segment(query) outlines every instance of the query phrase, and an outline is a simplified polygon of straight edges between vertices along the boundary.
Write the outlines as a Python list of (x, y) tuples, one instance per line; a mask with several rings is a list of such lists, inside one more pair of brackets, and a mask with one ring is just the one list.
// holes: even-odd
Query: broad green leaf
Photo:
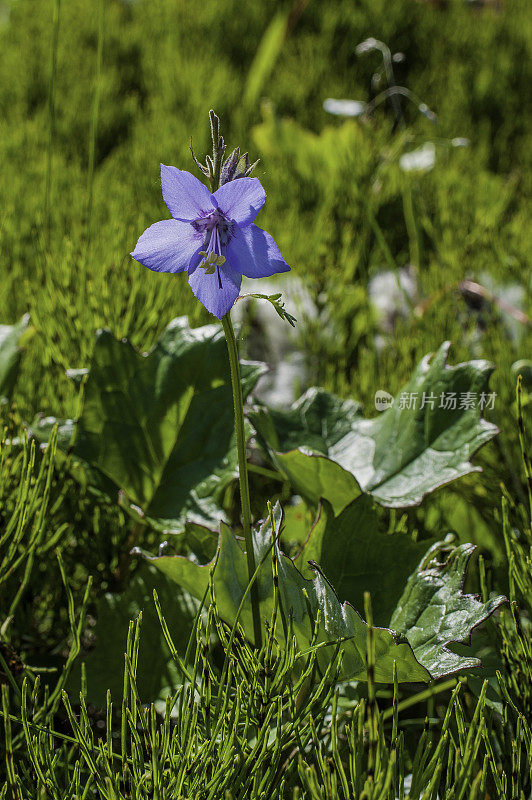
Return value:
[(202, 525), (192, 522), (186, 522), (183, 539), (183, 543), (189, 551), (189, 558), (199, 564), (203, 565), (212, 561), (215, 557), (218, 548), (219, 538), (219, 534)]
[(476, 666), (474, 670), (466, 674), (468, 688), (477, 699), (483, 690), (484, 682), (488, 680), (488, 686), (486, 692), (486, 705), (502, 716), (503, 712), (503, 702), (501, 696), (497, 673), (503, 673), (505, 668), (503, 655), (498, 649), (494, 648), (493, 633), (489, 631), (487, 625), (472, 631), (471, 641), (467, 645), (453, 644), (453, 651), (459, 655), (469, 659), (473, 657), (481, 662), (481, 667)]
[[(238, 473), (229, 367), (224, 336), (220, 325), (210, 325), (195, 329), (189, 328), (185, 317), (172, 321), (150, 353), (141, 355), (126, 340), (118, 341), (107, 331), (99, 332), (85, 388), (83, 411), (77, 423), (68, 420), (61, 423), (59, 442), (85, 463), (95, 467), (121, 490), (129, 502), (158, 527), (173, 530), (182, 529), (185, 519), (207, 522), (223, 517), (219, 504), (226, 486)], [(243, 394), (247, 395), (265, 369), (264, 365), (245, 361), (242, 365)], [(53, 421), (49, 418), (33, 425), (37, 438), (43, 438)]]
[[(346, 406), (346, 419), (342, 421), (342, 403), (322, 391), (312, 390), (299, 400), (288, 413), (258, 408), (249, 415), (273, 462), (291, 481), (298, 492), (314, 502), (319, 496), (329, 500), (337, 514), (363, 491), (370, 494), (381, 504), (390, 507), (406, 507), (419, 504), (427, 493), (468, 473), (480, 470), (469, 461), (477, 449), (496, 435), (498, 428), (483, 418), (480, 404), (481, 396), (486, 401), (492, 365), (485, 361), (473, 361), (451, 366), (445, 364), (450, 343), (445, 343), (433, 357), (427, 356), (421, 361), (411, 379), (388, 409), (373, 419), (360, 418), (356, 404)], [(442, 395), (445, 401), (452, 394), (456, 399), (456, 409), (440, 407)], [(417, 398), (415, 409), (401, 400), (412, 396)], [(468, 407), (466, 398), (475, 402)]]
[(16, 381), (22, 353), (22, 341), (29, 330), (29, 315), (25, 315), (16, 325), (0, 325), (0, 399), (11, 397)]
[[(320, 651), (321, 665), (325, 666), (330, 660), (335, 642), (343, 639), (343, 678), (348, 679), (364, 679), (366, 672), (365, 662), (367, 625), (350, 603), (340, 603), (332, 587), (316, 567), (315, 577), (309, 580), (302, 575), (291, 560), (282, 554), (276, 544), (274, 552), (278, 570), (280, 598), (285, 615), (291, 617), (300, 647), (304, 650), (310, 646), (314, 622), (319, 618), (319, 642), (331, 643)], [(248, 584), (246, 557), (231, 530), (222, 522), (214, 575), (214, 592), (220, 615), (231, 625), (235, 622), (237, 612)], [(389, 683), (393, 678), (393, 662), (396, 661), (400, 682), (427, 681), (431, 678), (428, 672), (416, 659), (408, 643), (387, 629), (375, 627), (376, 681)], [(177, 584), (198, 599), (202, 597), (208, 587), (211, 564), (200, 564), (181, 556), (165, 556), (155, 557), (145, 554), (149, 561)], [(270, 522), (266, 521), (262, 526), (254, 531), (254, 547), (257, 564), (265, 557), (260, 570), (258, 580), (262, 621), (265, 626), (271, 620), (274, 601), (271, 554), (272, 532)], [(251, 605), (247, 597), (240, 620), (248, 636), (252, 638)], [(282, 524), (281, 512), (278, 505), (275, 511), (277, 531)], [(282, 637), (282, 626), (278, 622), (277, 635)]]
[(390, 626), (408, 639), (419, 661), (424, 664), (435, 678), (462, 670), (472, 669), (481, 665), (480, 660), (473, 655), (465, 657), (463, 647), (457, 655), (448, 648), (451, 644), (468, 642), (473, 631), (507, 600), (499, 595), (485, 603), (481, 602), (473, 595), (462, 593), (468, 562), (475, 549), (473, 545), (464, 544), (454, 548), (441, 542), (434, 545), (420, 562), (419, 566), (409, 579), (390, 622)]
[(44, 417), (38, 414), (29, 429), (29, 434), (33, 436), (43, 444), (48, 444), (53, 428), (57, 427), (57, 449), (56, 458), (59, 462), (61, 457), (68, 458), (68, 467), (70, 475), (87, 491), (107, 503), (119, 503), (124, 507), (124, 511), (137, 521), (139, 516), (126, 501), (121, 502), (122, 495), (118, 486), (107, 476), (96, 467), (79, 458), (74, 452), (74, 442), (77, 436), (79, 445), (79, 437), (84, 434), (78, 429), (75, 419), (58, 419), (52, 416)]
[(414, 542), (408, 534), (398, 533), (391, 535), (380, 532), (377, 514), (372, 499), (367, 496), (360, 496), (335, 518), (331, 505), (324, 501), (317, 520), (309, 535), (306, 543), (293, 563), (308, 577), (308, 561), (317, 562), (326, 578), (331, 582), (340, 600), (349, 602), (359, 613), (363, 613), (364, 603), (364, 592), (370, 592), (374, 621), (378, 625), (387, 625), (409, 577), (434, 540)]
[(323, 389), (311, 388), (287, 411), (280, 411), (259, 406), (250, 411), (249, 417), (275, 466), (288, 477), (295, 491), (317, 505), (321, 497), (328, 499), (337, 514), (360, 494), (361, 490), (354, 476), (344, 469), (329, 456), (342, 441), (348, 436), (356, 422), (362, 419), (360, 404), (349, 400), (343, 401)]
[(303, 545), (307, 540), (309, 536), (309, 532), (313, 528), (316, 521), (316, 509), (308, 505), (303, 498), (296, 496), (291, 504), (286, 504), (283, 506), (284, 524), (284, 529), (290, 539), (283, 538), (283, 543), (286, 543), (291, 550), (295, 547)]
[[(165, 640), (153, 601), (153, 589), (157, 591), (164, 617), (177, 650), (181, 655), (185, 652), (198, 604), (185, 592), (179, 589), (161, 573), (144, 563), (122, 594), (105, 594), (99, 601), (97, 611), (97, 623), (94, 630), (95, 646), (84, 660), (86, 669), (88, 701), (98, 706), (105, 706), (107, 689), (111, 690), (113, 702), (118, 703), (122, 700), (124, 661), (129, 621), (137, 619), (141, 611), (143, 616), (140, 641), (137, 680), (140, 695), (144, 702), (154, 701), (173, 690), (182, 681)], [(79, 669), (72, 676), (69, 687), (74, 694), (79, 693), (81, 673)]]

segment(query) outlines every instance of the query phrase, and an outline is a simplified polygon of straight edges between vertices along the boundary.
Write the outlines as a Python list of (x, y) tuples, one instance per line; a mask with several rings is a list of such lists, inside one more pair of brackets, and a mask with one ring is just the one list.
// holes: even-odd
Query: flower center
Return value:
[(206, 269), (206, 274), (214, 274), (215, 268), (223, 265), (226, 259), (222, 252), (231, 238), (233, 224), (225, 217), (221, 211), (215, 210), (204, 217), (196, 219), (192, 223), (193, 227), (204, 235), (204, 245), (205, 249), (199, 252), (204, 257), (198, 267)]

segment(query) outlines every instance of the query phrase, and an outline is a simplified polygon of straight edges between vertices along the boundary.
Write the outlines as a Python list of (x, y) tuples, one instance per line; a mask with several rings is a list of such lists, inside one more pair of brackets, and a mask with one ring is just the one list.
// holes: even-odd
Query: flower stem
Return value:
[[(222, 323), (227, 343), (231, 375), (239, 471), (239, 480), (243, 528), (246, 547), (246, 553), (249, 581), (253, 579), (256, 569), (251, 528), (251, 512), (248, 475), (242, 389), (239, 360), (237, 344), (229, 311), (222, 319)], [(262, 642), (258, 586), (254, 579), (250, 592), (252, 611), (255, 646), (260, 650)]]

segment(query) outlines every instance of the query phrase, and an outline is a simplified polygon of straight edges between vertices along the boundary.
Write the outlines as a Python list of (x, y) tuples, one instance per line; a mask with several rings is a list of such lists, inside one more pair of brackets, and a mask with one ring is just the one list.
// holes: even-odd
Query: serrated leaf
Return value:
[(453, 547), (440, 542), (434, 545), (421, 561), (417, 569), (409, 579), (402, 596), (390, 621), (390, 626), (408, 639), (419, 661), (423, 663), (435, 678), (462, 670), (472, 669), (482, 664), (474, 655), (465, 658), (463, 647), (460, 655), (452, 652), (448, 647), (453, 643), (463, 643), (468, 641), (473, 630), (483, 622), (507, 600), (499, 595), (486, 603), (480, 602), (474, 595), (462, 593), (468, 563), (476, 547), (469, 544)]
[(0, 325), (0, 399), (5, 398), (10, 399), (16, 382), (22, 353), (21, 341), (29, 328), (29, 315), (25, 315), (19, 322), (14, 325)]
[[(406, 507), (419, 504), (426, 494), (447, 483), (471, 472), (480, 470), (469, 461), (477, 449), (496, 435), (498, 428), (484, 419), (478, 404), (468, 408), (460, 408), (461, 394), (472, 393), (479, 399), (482, 393), (487, 394), (492, 365), (485, 361), (473, 361), (451, 366), (445, 364), (450, 343), (445, 343), (433, 357), (426, 356), (391, 407), (373, 419), (363, 419), (357, 412), (357, 405), (348, 406), (343, 421), (341, 401), (320, 390), (311, 390), (287, 412), (256, 409), (249, 415), (274, 464), (288, 477), (298, 492), (314, 502), (321, 496), (330, 501), (337, 515), (363, 491), (370, 494), (381, 504), (390, 507)], [(439, 407), (441, 395), (455, 392), (458, 401), (454, 410)], [(415, 408), (402, 407), (399, 397), (414, 394), (419, 398)], [(423, 395), (426, 403), (421, 408)]]
[[(281, 553), (276, 544), (275, 550), (279, 579), (279, 589), (284, 613), (292, 618), (296, 636), (302, 650), (310, 647), (314, 621), (320, 618), (318, 642), (331, 643), (320, 650), (320, 660), (323, 667), (329, 662), (336, 642), (343, 638), (343, 678), (363, 680), (367, 671), (365, 661), (367, 628), (366, 623), (351, 605), (339, 601), (332, 587), (318, 569), (313, 580), (305, 578), (290, 559)], [(231, 626), (234, 622), (248, 583), (246, 557), (231, 530), (222, 522), (214, 575), (214, 592), (219, 613)], [(427, 681), (431, 678), (428, 672), (416, 659), (408, 643), (385, 628), (375, 628), (376, 681), (389, 683), (393, 678), (393, 661), (397, 662), (399, 681)], [(212, 564), (201, 565), (181, 556), (168, 556), (154, 557), (144, 553), (148, 560), (174, 582), (197, 598), (201, 598), (207, 589)], [(261, 617), (264, 626), (271, 621), (274, 600), (271, 558), (269, 552), (272, 541), (271, 523), (266, 520), (254, 533), (254, 549), (257, 565), (266, 554), (258, 576)], [(251, 640), (253, 628), (249, 596), (244, 604), (240, 621)], [(275, 510), (276, 530), (282, 525), (282, 513), (278, 505)], [(277, 636), (282, 639), (282, 626), (278, 623)]]
[(340, 600), (349, 602), (360, 614), (364, 612), (364, 592), (370, 592), (375, 624), (387, 626), (399, 600), (409, 577), (434, 540), (415, 542), (408, 534), (396, 533), (391, 535), (380, 532), (378, 518), (374, 504), (369, 496), (360, 496), (336, 517), (330, 504), (324, 501), (317, 520), (308, 537), (307, 541), (294, 562), (304, 575), (308, 576), (308, 561), (316, 561), (334, 588)]
[[(141, 355), (125, 340), (117, 341), (108, 330), (99, 332), (85, 388), (83, 411), (78, 422), (62, 421), (59, 442), (82, 461), (98, 469), (124, 493), (130, 503), (160, 529), (181, 530), (186, 519), (212, 523), (223, 517), (219, 502), (228, 483), (238, 475), (229, 364), (221, 326), (211, 325), (191, 330), (185, 317), (172, 321), (150, 353)], [(242, 362), (243, 395), (247, 395), (265, 369), (264, 365), (254, 362)], [(37, 437), (44, 440), (53, 420), (47, 419), (43, 423), (36, 422), (33, 427)]]
[[(164, 617), (176, 648), (182, 656), (185, 652), (198, 604), (185, 592), (176, 588), (174, 584), (158, 571), (144, 563), (122, 594), (105, 594), (99, 601), (97, 611), (97, 622), (94, 632), (96, 639), (94, 649), (84, 658), (87, 677), (87, 700), (97, 706), (104, 707), (106, 703), (106, 691), (110, 688), (114, 704), (122, 700), (124, 661), (129, 621), (137, 619), (141, 611), (143, 616), (140, 641), (137, 675), (137, 683), (140, 695), (145, 702), (151, 702), (175, 689), (181, 682), (181, 677), (171, 656), (163, 634), (153, 600), (153, 589), (157, 591)], [(72, 676), (69, 688), (75, 697), (79, 692), (81, 673), (79, 669)]]

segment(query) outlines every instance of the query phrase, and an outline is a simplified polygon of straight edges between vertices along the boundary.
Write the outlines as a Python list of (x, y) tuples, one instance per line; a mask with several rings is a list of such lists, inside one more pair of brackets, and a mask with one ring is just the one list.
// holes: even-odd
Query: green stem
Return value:
[(57, 67), (57, 58), (60, 20), (60, 6), (61, 0), (54, 0), (53, 13), (53, 21), (50, 76), (49, 85), (48, 108), (49, 117), (48, 126), (47, 161), (46, 168), (45, 191), (45, 210), (44, 215), (47, 228), (47, 237), (48, 245), (50, 242), (51, 216), (51, 205), (50, 201), (52, 174), (52, 156), (55, 134), (55, 86)]
[(230, 366), (233, 397), (239, 471), (239, 480), (243, 529), (246, 546), (246, 553), (249, 582), (253, 581), (250, 592), (253, 620), (254, 638), (257, 649), (261, 649), (262, 639), (258, 587), (255, 574), (256, 569), (251, 528), (251, 511), (247, 462), (245, 429), (240, 369), (237, 344), (229, 311), (222, 319), (222, 323), (227, 343)]
[(104, 31), (105, 29), (104, 4), (104, 0), (99, 0), (99, 9), (98, 32), (96, 63), (94, 86), (94, 94), (92, 108), (89, 147), (88, 176), (87, 224), (87, 251), (90, 245), (92, 230), (92, 220), (95, 164), (96, 156), (96, 144), (98, 129), (99, 112), (100, 102)]
[(369, 202), (363, 192), (360, 190), (356, 193), (361, 202), (366, 213), (367, 219), (376, 239), (382, 254), (394, 274), (397, 286), (403, 297), (406, 303), (408, 308), (412, 311), (414, 307), (412, 300), (400, 280), (400, 269), (388, 245), (383, 232)]
[(247, 466), (248, 472), (252, 472), (274, 481), (285, 482), (285, 479), (282, 474), (274, 470), (257, 465), (249, 462)]
[[(455, 688), (457, 681), (456, 677), (428, 688), (407, 698), (397, 705), (397, 714), (419, 703), (424, 702), (438, 694), (442, 693)], [(382, 720), (390, 719), (393, 715), (393, 708), (387, 708), (382, 714)]]
[(404, 217), (408, 235), (410, 247), (410, 260), (415, 269), (419, 269), (421, 265), (421, 239), (417, 223), (413, 197), (412, 187), (410, 181), (406, 179), (403, 189), (403, 203)]

